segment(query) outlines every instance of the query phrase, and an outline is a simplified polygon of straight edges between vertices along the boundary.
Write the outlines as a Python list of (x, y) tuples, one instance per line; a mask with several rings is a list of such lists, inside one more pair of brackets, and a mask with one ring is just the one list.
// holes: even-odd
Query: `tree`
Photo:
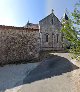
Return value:
[[(75, 7), (73, 12), (69, 14), (70, 16), (67, 21), (66, 19), (65, 21), (64, 17), (62, 20), (63, 26), (62, 24), (62, 29), (61, 30), (64, 35), (64, 38), (67, 39), (70, 44), (70, 48), (69, 51), (74, 54), (74, 57), (79, 60), (80, 60), (80, 32), (79, 34), (80, 30), (80, 2), (79, 2), (75, 4)], [(72, 15), (70, 15), (70, 14), (71, 14)]]

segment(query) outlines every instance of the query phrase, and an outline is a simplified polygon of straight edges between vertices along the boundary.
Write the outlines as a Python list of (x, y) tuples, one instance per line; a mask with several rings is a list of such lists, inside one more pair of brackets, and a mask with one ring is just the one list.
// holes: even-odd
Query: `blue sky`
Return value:
[(38, 23), (39, 21), (40, 20), (45, 17), (49, 14), (50, 14), (52, 9), (54, 9), (54, 13), (60, 20), (61, 18), (62, 17), (64, 13), (66, 8), (70, 11), (72, 11), (74, 7), (74, 4), (79, 0), (0, 0), (0, 25), (5, 25), (20, 26), (24, 26), (27, 22), (28, 20), (33, 23)]

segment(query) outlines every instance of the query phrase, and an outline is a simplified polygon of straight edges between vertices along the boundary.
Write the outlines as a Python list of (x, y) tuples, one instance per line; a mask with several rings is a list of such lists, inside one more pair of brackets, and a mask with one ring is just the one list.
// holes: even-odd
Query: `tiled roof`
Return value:
[(28, 23), (24, 26), (24, 28), (28, 28), (39, 29), (39, 28), (38, 24)]

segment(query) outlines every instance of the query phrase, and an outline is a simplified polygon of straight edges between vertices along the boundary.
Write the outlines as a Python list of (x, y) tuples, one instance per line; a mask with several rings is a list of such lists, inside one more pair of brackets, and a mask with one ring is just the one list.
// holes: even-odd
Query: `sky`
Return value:
[(0, 25), (16, 26), (24, 26), (28, 21), (29, 19), (29, 22), (37, 24), (35, 23), (39, 23), (39, 21), (51, 13), (52, 9), (54, 10), (54, 13), (60, 20), (61, 18), (62, 17), (64, 13), (66, 8), (71, 12), (72, 11), (73, 11), (75, 3), (79, 0), (0, 0)]

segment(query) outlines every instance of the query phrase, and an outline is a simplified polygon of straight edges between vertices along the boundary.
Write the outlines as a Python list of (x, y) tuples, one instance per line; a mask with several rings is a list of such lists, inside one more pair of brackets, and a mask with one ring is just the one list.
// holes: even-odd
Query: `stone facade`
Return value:
[(62, 25), (58, 18), (55, 16), (53, 12), (52, 13), (40, 21), (39, 20), (40, 29), (40, 33), (41, 41), (40, 39), (41, 43), (41, 50), (62, 50), (63, 48), (63, 40), (62, 33), (60, 32)]
[(38, 39), (39, 37), (39, 30), (37, 29), (33, 29), (21, 27), (16, 27), (4, 26), (0, 26), (0, 63), (9, 63), (17, 61), (16, 62), (23, 60), (30, 60), (38, 56), (39, 50), (39, 43), (40, 43)]

